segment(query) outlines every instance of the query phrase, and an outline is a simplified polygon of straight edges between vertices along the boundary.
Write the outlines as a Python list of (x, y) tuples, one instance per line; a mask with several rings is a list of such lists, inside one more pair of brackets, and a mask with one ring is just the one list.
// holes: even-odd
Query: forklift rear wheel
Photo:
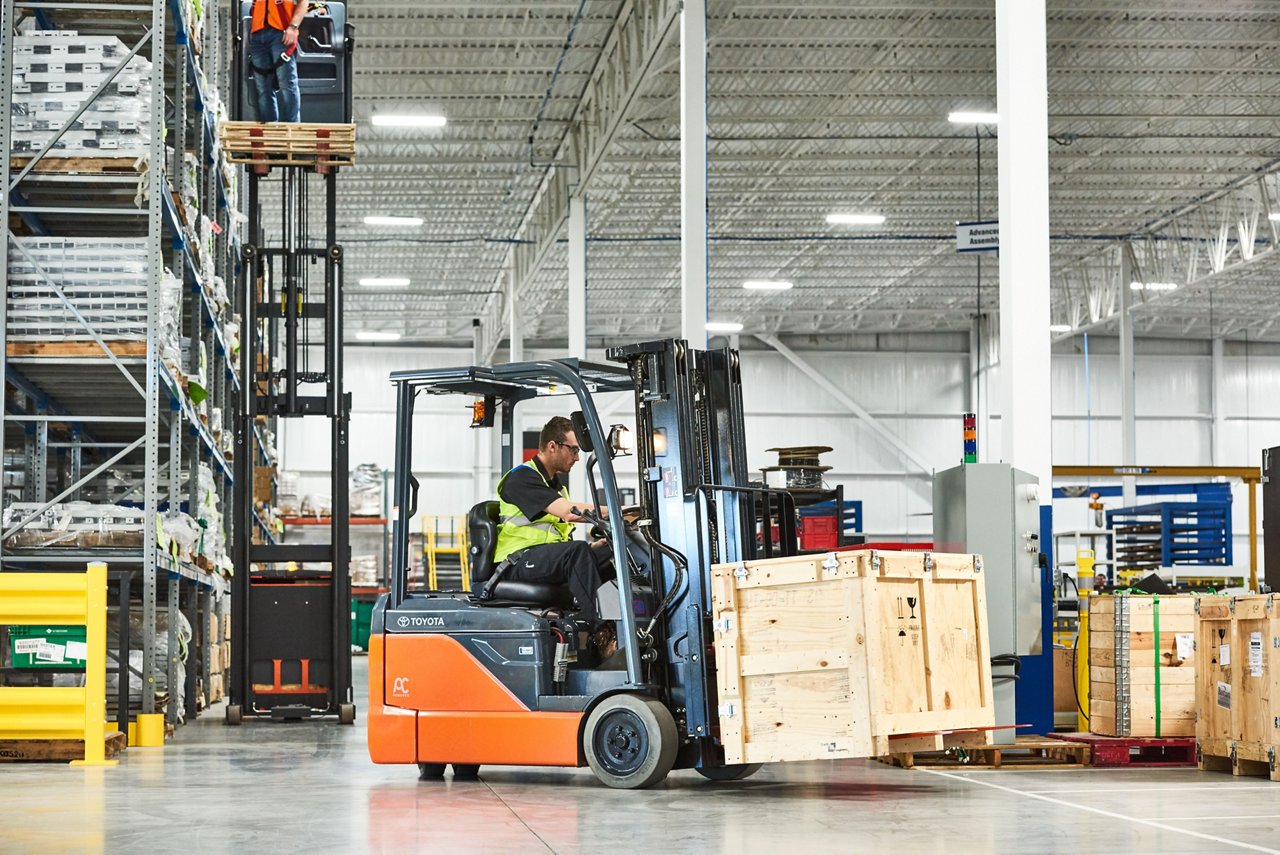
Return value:
[(668, 708), (657, 700), (632, 694), (618, 694), (605, 699), (590, 715), (584, 729), (583, 740), (584, 753), (591, 769), (602, 782), (613, 788), (636, 789), (649, 787), (663, 780), (674, 764), (678, 747), (678, 737), (675, 722)]
[(736, 764), (717, 767), (700, 767), (696, 771), (708, 780), (717, 781), (733, 781), (746, 779), (756, 773), (761, 768), (762, 764)]
[(439, 780), (443, 778), (447, 764), (439, 763), (419, 763), (419, 780)]
[(225, 713), (225, 723), (230, 726), (239, 726), (242, 722), (242, 709), (240, 705), (236, 704), (228, 704)]
[(480, 767), (480, 764), (464, 764), (452, 763), (454, 780), (477, 780)]
[(355, 704), (340, 704), (338, 708), (339, 722), (344, 725), (350, 725), (354, 724), (355, 718)]

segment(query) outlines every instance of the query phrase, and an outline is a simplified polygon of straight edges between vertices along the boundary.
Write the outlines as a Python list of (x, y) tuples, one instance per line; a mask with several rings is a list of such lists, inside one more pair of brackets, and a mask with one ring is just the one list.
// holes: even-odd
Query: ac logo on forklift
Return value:
[(408, 677), (397, 677), (393, 679), (392, 697), (409, 697), (408, 681)]
[(414, 616), (402, 615), (397, 620), (398, 627), (403, 629), (413, 628), (445, 627), (445, 622), (443, 617), (435, 616)]

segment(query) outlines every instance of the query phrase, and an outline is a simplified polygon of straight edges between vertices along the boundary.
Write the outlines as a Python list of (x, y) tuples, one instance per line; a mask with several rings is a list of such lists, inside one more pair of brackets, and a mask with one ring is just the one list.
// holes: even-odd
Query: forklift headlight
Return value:
[(634, 452), (634, 436), (630, 429), (621, 424), (612, 425), (608, 434), (608, 446), (610, 450), (610, 457), (627, 456)]

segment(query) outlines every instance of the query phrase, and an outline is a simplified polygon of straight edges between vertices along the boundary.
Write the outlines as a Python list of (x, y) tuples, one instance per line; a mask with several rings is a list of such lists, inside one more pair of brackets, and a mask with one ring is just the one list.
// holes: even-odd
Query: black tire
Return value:
[(590, 715), (583, 732), (583, 749), (590, 768), (601, 781), (612, 788), (625, 789), (647, 788), (662, 781), (672, 769), (678, 749), (678, 737), (675, 722), (668, 708), (657, 700), (632, 694), (618, 694), (605, 699)]
[(228, 704), (225, 711), (225, 723), (229, 726), (239, 726), (242, 722), (242, 707), (237, 704)]
[(477, 780), (480, 768), (480, 764), (464, 764), (452, 763), (454, 780)]
[(447, 764), (439, 763), (418, 763), (419, 775), (419, 780), (439, 780), (443, 778)]
[(338, 715), (340, 724), (347, 725), (353, 725), (355, 721), (356, 710), (354, 704), (340, 704), (338, 707)]
[(718, 767), (703, 767), (695, 770), (708, 780), (721, 782), (743, 780), (753, 775), (761, 768), (763, 764), (737, 764)]

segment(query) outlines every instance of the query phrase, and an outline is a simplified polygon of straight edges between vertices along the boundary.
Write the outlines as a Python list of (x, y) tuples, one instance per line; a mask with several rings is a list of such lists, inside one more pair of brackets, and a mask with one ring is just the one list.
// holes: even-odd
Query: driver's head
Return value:
[(552, 475), (569, 472), (578, 459), (580, 451), (571, 421), (567, 417), (557, 416), (550, 419), (541, 430), (539, 437), (539, 454), (544, 465), (550, 470)]

